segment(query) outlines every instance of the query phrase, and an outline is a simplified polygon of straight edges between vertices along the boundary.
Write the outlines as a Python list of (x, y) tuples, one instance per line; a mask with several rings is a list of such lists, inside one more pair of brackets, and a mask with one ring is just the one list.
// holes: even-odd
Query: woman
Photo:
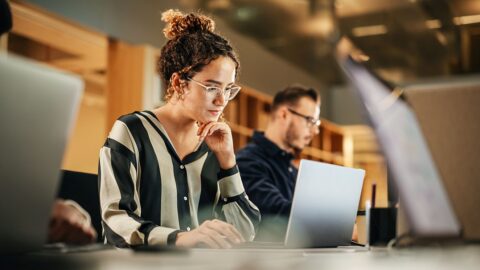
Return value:
[(239, 61), (230, 44), (222, 37), (214, 32), (214, 22), (206, 16), (191, 13), (185, 15), (177, 11), (169, 10), (161, 18), (168, 23), (163, 33), (169, 40), (162, 49), (158, 65), (161, 77), (168, 87), (165, 105), (152, 111), (136, 112), (120, 117), (115, 123), (100, 153), (99, 175), (102, 221), (107, 241), (119, 247), (127, 247), (137, 245), (168, 244), (185, 247), (202, 246), (217, 248), (228, 248), (233, 244), (253, 239), (260, 216), (257, 207), (249, 201), (245, 193), (235, 160), (231, 131), (226, 123), (218, 121), (227, 102), (237, 94), (240, 88), (234, 84), (239, 68)]

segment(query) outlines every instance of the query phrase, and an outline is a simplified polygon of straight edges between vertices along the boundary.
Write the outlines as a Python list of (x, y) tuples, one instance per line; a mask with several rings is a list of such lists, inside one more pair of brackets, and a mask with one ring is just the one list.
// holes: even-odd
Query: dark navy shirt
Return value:
[(255, 131), (251, 142), (244, 148), (238, 151), (236, 155), (238, 165), (240, 173), (246, 192), (250, 199), (259, 209), (262, 216), (262, 221), (258, 232), (256, 240), (275, 240), (282, 241), (284, 238), (292, 201), (296, 178), (298, 170), (292, 165), (293, 155), (281, 149), (274, 143), (266, 138), (263, 132)]

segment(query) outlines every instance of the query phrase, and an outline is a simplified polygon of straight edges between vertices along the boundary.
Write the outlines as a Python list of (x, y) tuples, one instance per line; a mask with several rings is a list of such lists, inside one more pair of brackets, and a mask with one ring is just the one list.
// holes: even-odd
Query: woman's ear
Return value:
[(177, 100), (183, 100), (184, 98), (185, 90), (184, 86), (186, 86), (186, 83), (181, 77), (178, 73), (173, 73), (170, 80), (170, 87), (175, 95)]
[(176, 72), (172, 74), (170, 81), (170, 86), (176, 91), (178, 91), (182, 86), (182, 81), (181, 76), (177, 73)]

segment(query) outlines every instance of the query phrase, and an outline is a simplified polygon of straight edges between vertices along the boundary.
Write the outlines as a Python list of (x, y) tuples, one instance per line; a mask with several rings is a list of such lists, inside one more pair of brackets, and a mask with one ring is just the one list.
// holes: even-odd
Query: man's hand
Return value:
[(199, 246), (203, 245), (212, 248), (231, 248), (233, 244), (238, 244), (246, 241), (244, 239), (241, 235), (235, 228), (234, 226), (225, 222), (216, 219), (206, 221), (197, 228), (189, 232), (182, 232), (177, 235), (176, 245), (180, 247), (192, 247)]
[(63, 200), (57, 199), (54, 204), (51, 215), (48, 236), (48, 243), (61, 242), (69, 244), (77, 244), (75, 245), (87, 244), (95, 241), (97, 235), (95, 229), (91, 226), (89, 217), (83, 213), (73, 205)]

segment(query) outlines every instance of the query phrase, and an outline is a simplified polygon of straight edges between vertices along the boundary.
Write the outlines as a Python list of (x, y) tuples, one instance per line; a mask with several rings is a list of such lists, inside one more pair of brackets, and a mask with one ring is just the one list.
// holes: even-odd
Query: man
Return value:
[(251, 143), (237, 153), (237, 162), (246, 192), (253, 203), (258, 206), (262, 215), (262, 220), (255, 240), (268, 241), (283, 241), (284, 239), (293, 197), (293, 193), (298, 170), (292, 162), (295, 155), (300, 153), (311, 141), (313, 137), (319, 133), (320, 119), (320, 98), (315, 90), (298, 85), (288, 87), (275, 95), (273, 102), (269, 122), (264, 133), (255, 131)]

